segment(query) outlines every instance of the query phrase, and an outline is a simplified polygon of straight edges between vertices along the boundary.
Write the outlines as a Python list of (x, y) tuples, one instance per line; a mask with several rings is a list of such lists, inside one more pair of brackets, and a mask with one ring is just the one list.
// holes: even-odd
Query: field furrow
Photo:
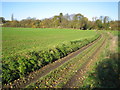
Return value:
[[(112, 51), (112, 54), (116, 52), (117, 54), (117, 45), (116, 47), (117, 41), (117, 36), (113, 36), (110, 32), (104, 31), (95, 31), (91, 30), (87, 31), (63, 29), (41, 29), (37, 29), (33, 30), (29, 28), (25, 30), (22, 31), (23, 27), (20, 31), (19, 28), (3, 28), (3, 45), (7, 45), (3, 47), (2, 58), (2, 80), (3, 88), (33, 88), (31, 89), (38, 88), (79, 88), (84, 86), (87, 87), (87, 83), (86, 85), (87, 80), (89, 80), (89, 76), (92, 77), (87, 73), (93, 70), (93, 65), (97, 66), (98, 63), (101, 58), (102, 52), (106, 52), (103, 58), (105, 57), (109, 58), (111, 57), (106, 55), (108, 51), (109, 56)], [(106, 49), (107, 45), (110, 45), (110, 50)], [(29, 37), (34, 36), (33, 39)], [(8, 32), (7, 29), (11, 29)], [(91, 84), (90, 87), (92, 87)]]
[[(94, 31), (89, 31), (71, 30), (67, 29), (63, 30), (55, 29), (34, 29), (28, 28), (29, 30), (22, 28), (3, 28), (3, 43), (2, 62), (2, 81), (3, 85), (9, 84), (14, 82), (14, 81), (18, 79), (18, 80), (27, 76), (32, 72), (36, 71), (47, 65), (56, 61), (70, 54), (71, 53), (76, 51), (84, 46), (85, 46), (97, 39), (100, 35)], [(70, 57), (74, 57), (74, 54), (66, 58), (69, 59)], [(57, 62), (58, 66), (65, 62), (61, 62), (63, 63), (58, 64)], [(90, 34), (89, 36), (87, 35)], [(83, 34), (84, 32), (84, 36)], [(51, 45), (52, 43), (52, 47)]]
[[(46, 87), (55, 87), (53, 88), (61, 87), (65, 84), (67, 80), (70, 80), (68, 79), (72, 77), (71, 76), (75, 74), (75, 73), (80, 67), (84, 65), (84, 64), (90, 56), (93, 51), (94, 48), (96, 48), (96, 43), (98, 47), (98, 45), (100, 43), (101, 43), (101, 39), (100, 41), (99, 40), (94, 44), (94, 45), (90, 47), (78, 56), (72, 59), (68, 62), (67, 62), (60, 67), (54, 70), (47, 75), (41, 78), (35, 83), (30, 85), (30, 86), (28, 85), (27, 87), (33, 88), (37, 87), (41, 88)], [(46, 81), (44, 82), (41, 81)], [(98, 42), (99, 41), (100, 42), (99, 43)]]
[(99, 45), (88, 59), (90, 59), (88, 61), (84, 63), (82, 67), (76, 72), (74, 76), (72, 76), (70, 80), (62, 87), (65, 88), (79, 88), (82, 83), (84, 79), (84, 75), (87, 74), (85, 73), (89, 71), (90, 65), (92, 65), (93, 62), (95, 62), (95, 58), (99, 56), (97, 55), (99, 55), (101, 50), (99, 49), (102, 49), (104, 47), (106, 40), (103, 40), (100, 45)]
[(31, 73), (26, 77), (13, 81), (15, 82), (10, 85), (4, 86), (7, 87), (19, 87), (23, 88), (31, 83), (32, 83), (38, 80), (38, 78), (40, 78), (46, 75), (51, 71), (55, 69), (63, 64), (69, 60), (73, 58), (79, 54), (81, 54), (82, 53), (81, 57), (82, 56), (83, 56), (87, 53), (83, 53), (85, 50), (93, 45), (98, 42), (101, 38), (101, 36), (96, 40), (83, 47), (75, 52), (72, 53), (61, 59), (47, 65), (42, 68), (41, 69)]

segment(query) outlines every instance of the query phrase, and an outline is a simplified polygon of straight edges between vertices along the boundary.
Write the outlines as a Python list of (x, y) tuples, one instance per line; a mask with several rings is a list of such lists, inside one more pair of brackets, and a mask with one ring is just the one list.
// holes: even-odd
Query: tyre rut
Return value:
[(60, 66), (64, 63), (71, 59), (72, 58), (73, 58), (85, 50), (89, 47), (91, 46), (102, 38), (102, 35), (100, 35), (100, 37), (96, 40), (92, 42), (78, 50), (70, 54), (65, 57), (54, 62), (49, 64), (38, 70), (31, 73), (23, 79), (24, 78), (16, 80), (13, 82), (13, 84), (5, 86), (5, 88), (14, 88), (12, 87), (17, 88), (24, 88), (31, 83), (33, 83), (39, 79), (37, 78), (39, 78), (46, 75), (51, 71)]
[[(99, 51), (105, 44), (106, 38), (102, 43), (95, 51), (96, 52), (92, 52), (94, 53), (88, 58), (89, 60), (90, 61), (86, 61), (82, 66), (76, 73), (76, 74), (72, 76), (68, 82), (62, 87), (64, 88), (79, 88), (80, 86), (78, 85), (81, 84), (82, 83), (84, 74), (88, 71), (88, 67), (89, 67), (91, 62), (93, 61), (95, 56), (99, 53)], [(79, 84), (78, 84), (78, 83), (79, 83)]]

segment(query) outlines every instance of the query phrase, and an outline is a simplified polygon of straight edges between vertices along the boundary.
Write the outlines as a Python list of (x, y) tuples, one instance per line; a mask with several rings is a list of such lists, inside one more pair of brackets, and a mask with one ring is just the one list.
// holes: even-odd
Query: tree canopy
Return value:
[[(46, 18), (42, 20), (41, 20), (34, 18), (29, 17), (25, 19), (18, 21), (13, 19), (10, 21), (5, 20), (5, 18), (4, 17), (0, 17), (0, 25), (1, 23), (3, 27), (17, 27), (32, 28), (71, 28), (76, 29), (89, 30), (93, 29), (100, 30), (105, 30), (103, 29), (107, 30), (111, 29), (112, 30), (118, 30), (118, 22), (120, 21), (115, 21), (109, 20), (111, 19), (107, 16), (101, 16), (98, 18), (99, 17), (94, 17), (93, 16), (92, 21), (88, 20), (88, 18), (81, 14), (80, 13), (76, 14), (70, 14), (72, 15), (67, 14), (63, 15), (63, 13), (58, 14), (60, 15), (56, 15), (51, 18)], [(12, 16), (13, 18), (13, 13)]]

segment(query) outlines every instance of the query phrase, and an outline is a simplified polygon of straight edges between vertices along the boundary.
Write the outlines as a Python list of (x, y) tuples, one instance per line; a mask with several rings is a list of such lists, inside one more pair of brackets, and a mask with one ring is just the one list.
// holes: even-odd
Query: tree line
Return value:
[(0, 17), (0, 25), (2, 25), (4, 27), (17, 27), (32, 28), (72, 28), (74, 29), (89, 30), (93, 29), (98, 30), (118, 30), (118, 22), (120, 21), (116, 21), (110, 20), (111, 19), (107, 16), (101, 16), (98, 18), (99, 17), (94, 17), (93, 16), (92, 21), (88, 20), (88, 18), (81, 14), (80, 13), (76, 14), (70, 14), (72, 15), (67, 14), (63, 15), (63, 13), (58, 14), (60, 15), (55, 15), (55, 16), (50, 18), (46, 18), (41, 20), (34, 18), (29, 17), (25, 19), (19, 20), (21, 21), (15, 20), (14, 21), (13, 15), (12, 13), (11, 20), (12, 21), (7, 20), (6, 21), (4, 17)]

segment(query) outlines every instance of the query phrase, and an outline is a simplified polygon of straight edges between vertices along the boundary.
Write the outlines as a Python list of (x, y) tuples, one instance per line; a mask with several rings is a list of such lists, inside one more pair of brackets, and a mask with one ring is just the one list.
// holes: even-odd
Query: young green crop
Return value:
[(39, 78), (39, 79), (38, 81), (27, 86), (27, 88), (36, 88), (34, 87), (43, 88), (51, 88), (49, 87), (56, 88), (61, 88), (64, 84), (65, 86), (65, 84), (71, 77), (72, 76), (73, 76), (78, 69), (87, 61), (89, 56), (96, 50), (97, 50), (97, 47), (100, 46), (100, 45), (103, 40), (102, 38), (101, 40), (96, 43), (90, 47), (86, 50), (82, 52), (82, 53), (75, 57), (76, 58), (71, 59), (65, 63), (61, 66), (50, 72), (50, 73), (43, 77)]
[(90, 31), (79, 30), (63, 29), (49, 29), (33, 28), (10, 28), (4, 27), (6, 28), (2, 28), (2, 52), (4, 57), (12, 55), (19, 53), (22, 53), (30, 51), (38, 51), (51, 48), (62, 43), (66, 43), (70, 41), (82, 40), (82, 39), (94, 37), (96, 34), (96, 32), (92, 30), (91, 31), (89, 30)]
[[(18, 78), (23, 77), (27, 74), (40, 68), (54, 61), (63, 57), (72, 52), (77, 50), (82, 47), (95, 40), (99, 37), (99, 34), (95, 34), (97, 33), (93, 31), (88, 31), (72, 30), (67, 29), (65, 30), (60, 29), (62, 30), (56, 29), (58, 30), (52, 29), (31, 29), (29, 28), (28, 30), (24, 28), (3, 28), (3, 56), (2, 60), (3, 66), (2, 64), (3, 70), (3, 83), (8, 83)], [(36, 47), (37, 48), (32, 48), (32, 47)], [(17, 53), (17, 54), (14, 53), (18, 52)], [(10, 29), (12, 30), (7, 30)]]

